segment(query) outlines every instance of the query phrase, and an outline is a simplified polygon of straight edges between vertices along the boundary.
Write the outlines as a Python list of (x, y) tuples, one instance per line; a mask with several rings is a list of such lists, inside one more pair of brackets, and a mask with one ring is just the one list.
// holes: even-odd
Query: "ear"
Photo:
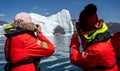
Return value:
[(102, 27), (103, 23), (102, 22), (98, 22), (95, 24), (95, 28), (99, 29), (100, 28)]

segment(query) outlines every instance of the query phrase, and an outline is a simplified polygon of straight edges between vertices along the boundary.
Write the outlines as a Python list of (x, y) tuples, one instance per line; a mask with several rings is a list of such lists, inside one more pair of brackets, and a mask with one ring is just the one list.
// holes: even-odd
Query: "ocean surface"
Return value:
[[(39, 67), (44, 71), (82, 71), (82, 69), (78, 68), (78, 67), (71, 64), (69, 58), (69, 48), (70, 40), (71, 36), (47, 36), (48, 39), (53, 43), (55, 47), (55, 51), (53, 55), (49, 57), (42, 58), (41, 63), (40, 61)], [(0, 37), (0, 71), (4, 71), (4, 66), (6, 63), (6, 61), (4, 55), (4, 43), (6, 38), (4, 37)]]

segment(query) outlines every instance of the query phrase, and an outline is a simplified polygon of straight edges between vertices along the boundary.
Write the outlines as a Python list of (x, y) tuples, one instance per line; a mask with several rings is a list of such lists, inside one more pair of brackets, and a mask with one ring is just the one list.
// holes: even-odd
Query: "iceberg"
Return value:
[(6, 25), (10, 25), (8, 24), (4, 24), (0, 26), (0, 37), (4, 37), (5, 31), (4, 32), (4, 28)]
[[(59, 30), (57, 29), (57, 33), (60, 34), (59, 31), (60, 30), (61, 32), (61, 30), (64, 31), (64, 35), (71, 35), (73, 32), (73, 26), (71, 17), (69, 11), (65, 9), (62, 10), (56, 14), (51, 15), (47, 17), (45, 16), (39, 15), (41, 14), (33, 13), (29, 13), (32, 18), (32, 20), (35, 24), (39, 24), (41, 26), (41, 30), (43, 34), (47, 36), (51, 36), (55, 34), (56, 31), (55, 31), (57, 27), (60, 27)], [(1, 25), (3, 26), (0, 26), (0, 32), (1, 34), (0, 35), (3, 35), (5, 33), (3, 29), (5, 28), (2, 28), (6, 25)], [(7, 25), (9, 24), (5, 24)], [(63, 29), (60, 29), (61, 28)]]

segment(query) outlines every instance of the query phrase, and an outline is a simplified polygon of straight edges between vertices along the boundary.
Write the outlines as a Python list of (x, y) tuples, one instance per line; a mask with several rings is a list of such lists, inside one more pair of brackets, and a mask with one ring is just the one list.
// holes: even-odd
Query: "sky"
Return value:
[(36, 13), (47, 17), (48, 16), (55, 14), (63, 9), (65, 9), (69, 10), (70, 14), (72, 19), (78, 19), (79, 17), (80, 12), (82, 11), (87, 4), (92, 3), (96, 5), (98, 10), (97, 9), (97, 14), (99, 19), (104, 19), (104, 21), (109, 22), (116, 22), (120, 23), (120, 0), (0, 0), (0, 20), (7, 21), (7, 22), (11, 22), (13, 21), (16, 14), (20, 12), (23, 12)]

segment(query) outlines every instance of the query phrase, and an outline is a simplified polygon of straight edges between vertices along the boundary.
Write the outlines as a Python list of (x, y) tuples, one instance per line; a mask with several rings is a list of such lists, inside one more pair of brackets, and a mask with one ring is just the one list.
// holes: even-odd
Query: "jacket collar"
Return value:
[(89, 40), (93, 40), (96, 36), (98, 34), (106, 32), (108, 29), (107, 25), (104, 23), (103, 24), (102, 28), (101, 28), (97, 30), (91, 34), (86, 34), (88, 33), (84, 34), (84, 36), (85, 38)]

